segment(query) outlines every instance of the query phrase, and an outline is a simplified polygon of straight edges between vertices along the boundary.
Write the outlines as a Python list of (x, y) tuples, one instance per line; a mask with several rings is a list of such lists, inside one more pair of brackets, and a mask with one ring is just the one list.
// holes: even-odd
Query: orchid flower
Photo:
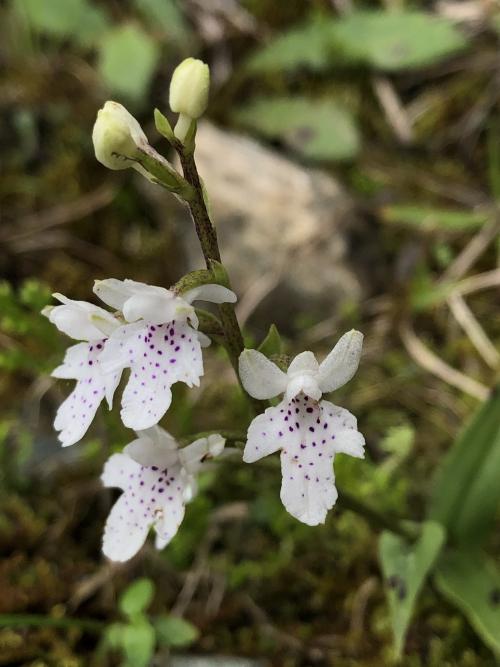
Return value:
[(209, 339), (197, 330), (198, 322), (192, 302), (197, 299), (219, 303), (236, 301), (236, 295), (230, 290), (218, 284), (203, 285), (188, 291), (181, 296), (170, 290), (129, 280), (109, 279), (95, 282), (94, 292), (106, 304), (122, 312), (127, 324), (114, 330), (107, 344), (102, 363), (105, 372), (116, 373), (126, 368), (130, 368), (130, 378), (123, 393), (121, 415), (124, 425), (135, 430), (143, 430), (156, 424), (169, 408), (171, 401), (171, 386), (180, 380), (190, 387), (198, 385), (203, 372), (201, 347), (210, 343)]
[(77, 383), (73, 391), (58, 409), (54, 424), (55, 429), (60, 432), (58, 437), (63, 446), (69, 446), (79, 441), (87, 431), (104, 396), (111, 410), (113, 396), (120, 378), (120, 373), (105, 374), (100, 363), (108, 335), (121, 324), (113, 315), (97, 306), (83, 301), (73, 301), (58, 293), (53, 295), (62, 305), (46, 307), (42, 312), (61, 331), (72, 338), (83, 342), (69, 348), (66, 353), (64, 362), (51, 373), (53, 377), (65, 379), (75, 379)]
[(225, 440), (218, 433), (197, 440), (180, 450), (175, 439), (159, 426), (137, 432), (137, 439), (127, 445), (122, 453), (112, 455), (106, 463), (101, 479), (106, 487), (116, 487), (124, 491), (112, 508), (106, 523), (103, 540), (103, 552), (111, 560), (123, 562), (133, 557), (143, 546), (150, 528), (154, 526), (156, 533), (156, 548), (163, 549), (176, 534), (184, 516), (186, 503), (190, 501), (196, 492), (196, 476), (206, 460), (217, 456), (223, 451)]
[(321, 398), (323, 393), (335, 390), (350, 380), (358, 368), (363, 338), (360, 332), (352, 330), (342, 336), (336, 345), (322, 363), (318, 363), (312, 352), (303, 352), (293, 359), (286, 373), (257, 350), (246, 350), (240, 355), (239, 370), (243, 386), (250, 395), (258, 399), (270, 399), (284, 392), (284, 399), (275, 407), (271, 407), (253, 420), (249, 427), (243, 460), (249, 464), (280, 449), (282, 474), (281, 500), (289, 513), (307, 525), (316, 525), (324, 522), (328, 511), (335, 504), (337, 497), (333, 467), (334, 454), (343, 453), (360, 458), (364, 457), (364, 438), (357, 430), (357, 420), (350, 412)]

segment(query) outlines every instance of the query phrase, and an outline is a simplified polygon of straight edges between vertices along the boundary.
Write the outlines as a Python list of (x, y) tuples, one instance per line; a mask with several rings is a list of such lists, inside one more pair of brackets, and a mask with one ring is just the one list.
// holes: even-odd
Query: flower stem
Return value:
[[(206, 264), (208, 269), (212, 269), (211, 261), (222, 262), (218, 243), (216, 230), (210, 218), (206, 204), (202, 184), (192, 152), (185, 150), (181, 143), (177, 142), (175, 146), (181, 162), (184, 178), (194, 188), (194, 195), (187, 201), (200, 243)], [(231, 362), (241, 386), (238, 369), (238, 358), (244, 347), (243, 336), (232, 304), (225, 303), (219, 305), (219, 316), (224, 334), (225, 344)], [(255, 400), (246, 393), (242, 387), (243, 392), (251, 402), (255, 412), (262, 412), (266, 406), (263, 402)]]

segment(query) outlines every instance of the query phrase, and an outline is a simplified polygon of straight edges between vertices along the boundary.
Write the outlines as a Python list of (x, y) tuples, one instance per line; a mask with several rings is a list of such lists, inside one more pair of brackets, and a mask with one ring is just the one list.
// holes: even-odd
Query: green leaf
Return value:
[(489, 220), (490, 215), (485, 212), (441, 209), (425, 206), (419, 206), (402, 204), (386, 206), (381, 210), (382, 220), (388, 223), (409, 227), (425, 232), (438, 232), (442, 231), (459, 233), (477, 230)]
[(155, 625), (158, 642), (168, 647), (185, 647), (190, 645), (195, 642), (199, 635), (198, 629), (194, 625), (182, 618), (170, 615), (159, 616), (155, 621)]
[(178, 4), (175, 0), (134, 0), (137, 10), (141, 12), (152, 30), (159, 31), (164, 35), (181, 46), (186, 45), (186, 41), (189, 40), (190, 34), (186, 22)]
[(143, 621), (142, 622), (124, 626), (122, 634), (121, 643), (122, 649), (126, 657), (126, 662), (124, 667), (148, 667), (154, 652), (156, 638), (153, 626), (148, 621)]
[(330, 55), (332, 38), (331, 33), (333, 22), (329, 18), (318, 16), (274, 39), (253, 54), (245, 64), (250, 71), (278, 71), (289, 70), (304, 66), (314, 69), (322, 69), (328, 66), (331, 60)]
[(443, 545), (445, 534), (443, 529), (438, 523), (426, 522), (422, 526), (421, 535), (415, 544), (409, 545), (400, 537), (388, 532), (382, 534), (379, 543), (379, 555), (387, 589), (394, 640), (394, 647), (397, 657), (401, 656), (407, 631), (418, 595)]
[(223, 286), (228, 287), (230, 285), (228, 273), (224, 265), (220, 262), (213, 259), (209, 261), (213, 278), (212, 282), (214, 282)]
[(75, 40), (83, 47), (88, 48), (98, 45), (102, 36), (109, 28), (110, 22), (106, 13), (99, 7), (92, 5), (88, 5), (78, 23), (75, 33)]
[(438, 473), (429, 508), (429, 518), (442, 524), (453, 538), (461, 543), (478, 545), (486, 539), (495, 517), (500, 499), (500, 484), (498, 484), (498, 472), (500, 468), (500, 389), (497, 388), (479, 410), (455, 442)]
[(435, 581), (440, 591), (455, 605), (463, 612), (472, 626), (487, 646), (499, 655), (500, 651), (500, 573), (486, 557), (479, 553), (469, 553), (464, 551), (450, 550), (441, 557), (437, 565)]
[(170, 142), (175, 142), (175, 136), (171, 126), (167, 118), (163, 115), (159, 109), (155, 108), (154, 113), (155, 126), (158, 132), (165, 138)]
[(24, 18), (35, 31), (49, 34), (55, 37), (63, 38), (73, 35), (77, 30), (80, 21), (84, 18), (85, 14), (89, 8), (87, 4), (86, 0), (45, 0), (41, 3), (40, 0), (16, 0), (14, 5), (16, 12)]
[(106, 84), (115, 92), (137, 101), (146, 95), (160, 55), (159, 47), (152, 37), (133, 24), (125, 24), (114, 28), (104, 35), (100, 42), (99, 59), (99, 70)]
[(133, 582), (125, 591), (122, 595), (119, 601), (119, 607), (122, 613), (130, 617), (143, 612), (151, 603), (154, 593), (154, 586), (150, 579), (142, 578)]
[(263, 354), (269, 358), (274, 355), (282, 355), (283, 347), (280, 335), (276, 325), (271, 324), (268, 333), (265, 338), (259, 346), (258, 349)]
[(415, 68), (433, 64), (463, 49), (467, 43), (464, 35), (457, 29), (452, 21), (422, 12), (414, 11), (397, 11), (391, 12), (362, 10), (348, 13), (337, 22), (332, 32), (332, 39), (342, 46), (344, 54), (384, 70), (395, 70)]
[(305, 157), (314, 160), (342, 160), (354, 157), (359, 150), (360, 142), (358, 131), (351, 114), (345, 109), (338, 105), (336, 101), (324, 99), (319, 101), (296, 97), (294, 98), (257, 98), (252, 100), (233, 114), (236, 121), (272, 139), (279, 139)]

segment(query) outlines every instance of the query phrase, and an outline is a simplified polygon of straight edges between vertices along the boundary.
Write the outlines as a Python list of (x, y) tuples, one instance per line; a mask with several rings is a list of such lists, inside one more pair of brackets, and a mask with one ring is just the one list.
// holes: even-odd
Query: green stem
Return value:
[[(215, 228), (211, 221), (205, 201), (202, 185), (193, 154), (185, 150), (182, 144), (178, 142), (175, 147), (179, 155), (185, 179), (194, 190), (194, 196), (187, 201), (200, 243), (206, 264), (208, 269), (212, 270), (211, 261), (222, 262)], [(241, 386), (238, 369), (238, 359), (244, 348), (243, 336), (232, 304), (219, 304), (219, 315), (224, 335), (226, 348), (231, 362)], [(249, 399), (256, 412), (262, 412), (266, 405), (248, 396), (242, 387), (245, 394)]]
[(102, 632), (105, 623), (91, 619), (65, 618), (56, 618), (48, 616), (33, 614), (0, 614), (0, 627), (23, 627), (27, 626), (40, 627), (73, 628), (79, 628), (94, 633)]

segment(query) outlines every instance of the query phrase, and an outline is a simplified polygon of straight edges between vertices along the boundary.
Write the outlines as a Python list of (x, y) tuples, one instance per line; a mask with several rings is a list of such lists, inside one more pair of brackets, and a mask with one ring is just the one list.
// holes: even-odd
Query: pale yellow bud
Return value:
[(112, 101), (107, 101), (104, 106), (98, 112), (92, 135), (95, 153), (97, 160), (110, 169), (119, 170), (134, 166), (132, 160), (136, 158), (138, 149), (143, 149), (148, 146), (148, 140), (137, 120), (119, 103)]
[(208, 65), (199, 60), (192, 58), (186, 58), (175, 70), (171, 80), (169, 101), (172, 111), (181, 114), (178, 123), (179, 127), (175, 132), (177, 137), (183, 140), (191, 121), (199, 118), (204, 112), (207, 106), (210, 80), (210, 74)]

